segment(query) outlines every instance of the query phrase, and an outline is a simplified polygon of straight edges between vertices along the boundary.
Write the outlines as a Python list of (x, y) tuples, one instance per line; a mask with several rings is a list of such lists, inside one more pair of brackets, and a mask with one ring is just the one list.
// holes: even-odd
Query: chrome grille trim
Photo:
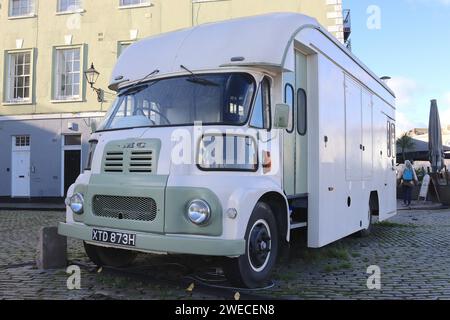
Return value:
[(94, 215), (107, 218), (142, 221), (151, 221), (155, 220), (157, 213), (157, 204), (153, 198), (141, 197), (116, 196), (102, 195), (95, 195), (92, 200), (92, 207)]

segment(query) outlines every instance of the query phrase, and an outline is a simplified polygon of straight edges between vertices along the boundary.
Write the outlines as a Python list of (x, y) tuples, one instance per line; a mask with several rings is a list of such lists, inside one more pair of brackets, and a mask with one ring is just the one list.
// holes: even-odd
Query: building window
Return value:
[(64, 138), (64, 145), (67, 146), (81, 145), (81, 135), (65, 135)]
[(15, 146), (18, 147), (25, 147), (30, 146), (30, 136), (15, 136)]
[(34, 0), (10, 0), (9, 3), (10, 8), (9, 12), (9, 16), (15, 17), (16, 16), (22, 16), (33, 15), (34, 13)]
[(120, 0), (120, 5), (121, 7), (130, 6), (149, 5), (150, 5), (150, 0)]
[(81, 9), (81, 0), (58, 0), (58, 6), (57, 11), (60, 12), (70, 12), (77, 11)]
[(7, 53), (7, 79), (5, 80), (6, 86), (6, 92), (5, 101), (9, 103), (16, 103), (29, 102), (31, 101), (32, 75), (32, 51), (24, 51), (22, 52), (15, 52)]
[(75, 100), (80, 98), (81, 76), (81, 48), (56, 48), (56, 55), (55, 81), (54, 100)]
[(133, 43), (130, 41), (122, 41), (118, 43), (118, 57)]

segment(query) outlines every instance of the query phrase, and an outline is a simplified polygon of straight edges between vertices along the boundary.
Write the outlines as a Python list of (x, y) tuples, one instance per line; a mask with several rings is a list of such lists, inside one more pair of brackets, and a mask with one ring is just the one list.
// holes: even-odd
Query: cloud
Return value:
[(418, 127), (423, 127), (423, 121), (418, 121), (416, 116), (415, 116), (420, 108), (419, 97), (422, 87), (418, 82), (411, 78), (403, 76), (394, 76), (388, 83), (389, 87), (393, 90), (396, 95), (396, 107), (397, 111), (396, 114), (397, 136), (401, 136), (405, 132)]
[(442, 97), (441, 101), (437, 101), (440, 102), (440, 104), (442, 104), (444, 108), (450, 108), (450, 92), (446, 92), (448, 93), (444, 93)]
[(404, 133), (418, 126), (415, 123), (409, 119), (405, 113), (398, 111), (396, 113), (396, 129), (397, 127), (396, 133), (397, 137), (399, 137)]
[(445, 127), (450, 126), (450, 91), (445, 93), (444, 93), (438, 101), (438, 104), (441, 122), (442, 126)]
[(436, 5), (450, 6), (450, 0), (406, 0), (407, 3), (411, 5), (427, 4), (428, 5)]
[(396, 105), (400, 108), (410, 106), (414, 99), (414, 98), (418, 91), (419, 87), (418, 83), (413, 79), (401, 76), (397, 76), (392, 78), (388, 83), (389, 87), (393, 90), (397, 97), (396, 101)]
[(450, 126), (450, 107), (448, 108), (443, 110), (440, 114), (441, 123), (443, 127), (445, 127)]

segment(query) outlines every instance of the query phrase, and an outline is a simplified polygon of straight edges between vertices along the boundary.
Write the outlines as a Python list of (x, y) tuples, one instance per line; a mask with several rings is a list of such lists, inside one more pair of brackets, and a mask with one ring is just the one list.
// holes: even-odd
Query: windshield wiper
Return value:
[(180, 65), (181, 68), (185, 70), (191, 74), (190, 78), (186, 80), (188, 81), (199, 84), (207, 86), (218, 86), (220, 85), (210, 80), (205, 79), (200, 77), (197, 75), (196, 75), (190, 70), (186, 67), (182, 65)]
[(129, 88), (126, 89), (119, 94), (120, 97), (126, 95), (134, 94), (138, 93), (143, 90), (147, 88), (148, 88), (149, 85), (147, 84), (143, 84), (138, 86), (133, 86)]
[[(128, 88), (123, 92), (119, 95), (130, 94), (128, 93), (133, 92), (135, 93), (133, 89), (134, 89), (140, 85), (141, 83), (155, 75), (159, 73), (159, 71), (160, 70), (156, 69), (135, 83), (130, 87)], [(141, 89), (137, 91), (135, 92), (138, 92), (147, 87), (148, 86), (142, 86), (137, 89)]]

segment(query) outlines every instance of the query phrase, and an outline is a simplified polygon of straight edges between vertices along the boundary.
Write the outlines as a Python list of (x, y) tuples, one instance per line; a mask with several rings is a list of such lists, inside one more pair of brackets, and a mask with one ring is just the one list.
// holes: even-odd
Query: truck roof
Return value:
[(158, 76), (180, 72), (186, 72), (180, 66), (182, 65), (193, 71), (216, 69), (229, 66), (264, 66), (274, 68), (283, 68), (287, 51), (298, 32), (306, 27), (317, 29), (345, 51), (352, 59), (362, 67), (386, 89), (394, 96), (393, 92), (359, 60), (347, 50), (317, 22), (317, 20), (306, 15), (295, 13), (272, 13), (199, 25), (194, 27), (161, 34), (138, 41), (127, 48), (119, 58), (114, 68), (110, 82), (109, 89), (116, 90), (121, 84), (125, 85), (140, 80), (156, 70), (159, 70)]

